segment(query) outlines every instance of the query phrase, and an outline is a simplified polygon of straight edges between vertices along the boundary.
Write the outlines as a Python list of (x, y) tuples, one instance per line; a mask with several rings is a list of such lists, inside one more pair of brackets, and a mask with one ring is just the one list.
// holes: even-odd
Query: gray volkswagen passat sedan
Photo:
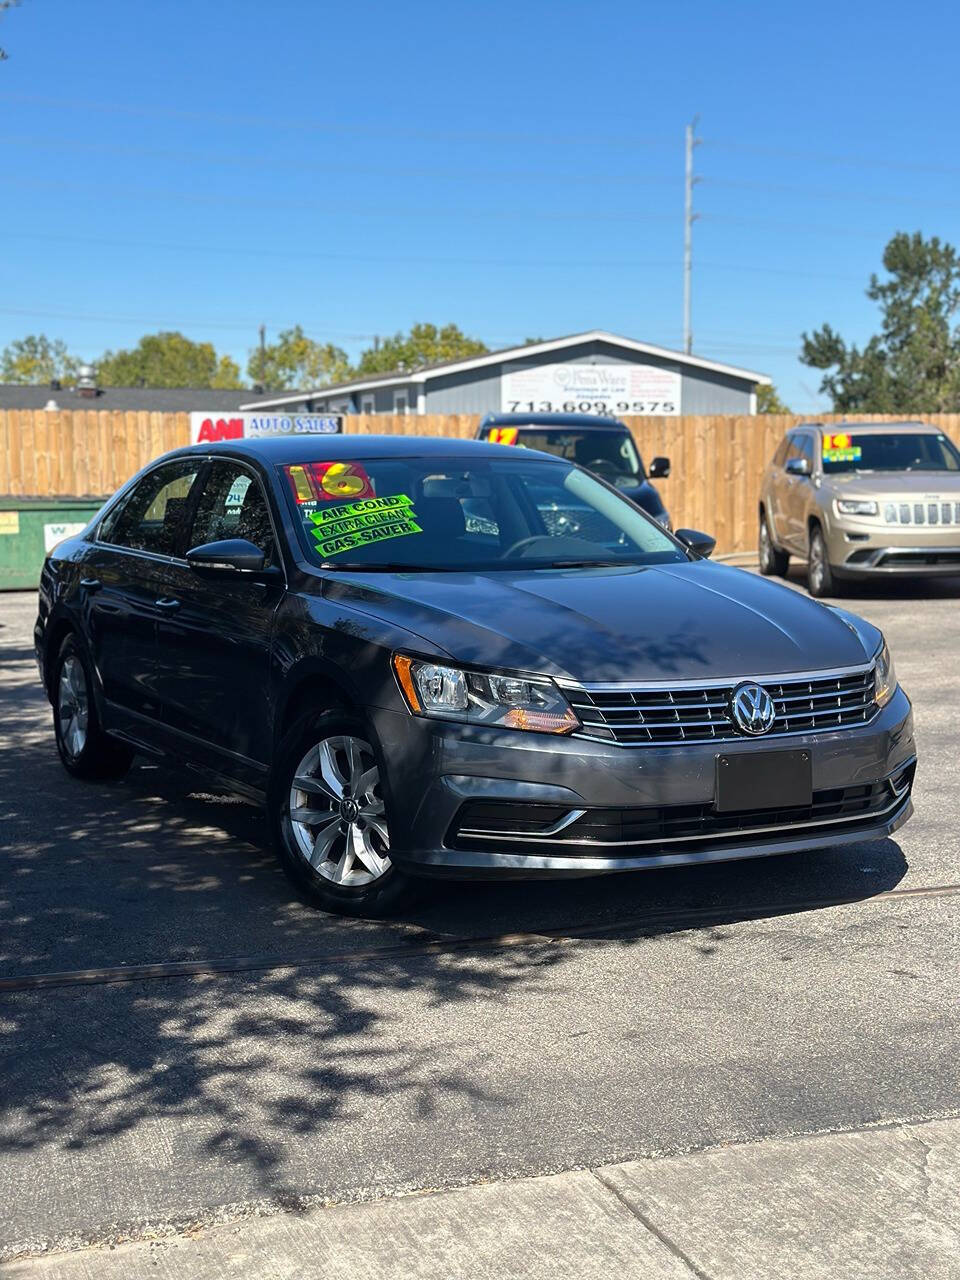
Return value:
[(395, 910), (419, 875), (490, 877), (592, 874), (805, 850), (886, 835), (908, 819), (916, 753), (909, 700), (899, 688), (882, 634), (870, 623), (708, 558), (712, 539), (684, 529), (673, 537), (602, 481), (564, 460), (477, 442), (342, 436), (246, 441), (180, 450), (154, 462), (112, 498), (86, 530), (53, 550), (43, 569), (36, 643), (62, 763), (76, 777), (120, 777), (136, 750), (164, 753), (265, 801), (279, 859), (296, 884), (326, 910), (370, 915)]

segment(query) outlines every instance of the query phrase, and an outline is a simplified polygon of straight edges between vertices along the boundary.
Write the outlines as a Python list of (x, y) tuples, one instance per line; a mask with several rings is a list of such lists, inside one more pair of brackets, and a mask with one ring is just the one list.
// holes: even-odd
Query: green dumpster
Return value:
[(38, 587), (44, 557), (60, 540), (82, 531), (103, 504), (104, 499), (63, 497), (47, 498), (13, 498), (0, 495), (0, 590), (29, 589)]

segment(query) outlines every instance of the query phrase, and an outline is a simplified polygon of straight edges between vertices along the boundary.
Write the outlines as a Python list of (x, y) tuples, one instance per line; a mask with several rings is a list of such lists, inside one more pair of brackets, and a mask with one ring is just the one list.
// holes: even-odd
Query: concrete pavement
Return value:
[(617, 1275), (656, 1280), (817, 1280), (955, 1280), (960, 1273), (960, 1120), (954, 1119), (736, 1146), (443, 1192), (245, 1219), (174, 1236), (22, 1261), (0, 1269), (7, 1280), (269, 1280), (453, 1280), (606, 1280)]
[[(208, 976), (0, 991), (0, 1258), (321, 1202), (351, 1201), (647, 1159), (723, 1144), (955, 1115), (960, 1104), (960, 905), (956, 826), (960, 795), (955, 594), (939, 583), (849, 601), (886, 630), (916, 710), (921, 761), (914, 820), (893, 838), (820, 854), (560, 884), (435, 886), (401, 921), (375, 924), (324, 917), (298, 900), (275, 867), (257, 811), (202, 782), (139, 760), (124, 783), (99, 788), (72, 781), (59, 768), (31, 657), (32, 596), (0, 597), (0, 979), (108, 966), (260, 956), (260, 969)], [(497, 948), (482, 938), (523, 932), (515, 946)]]

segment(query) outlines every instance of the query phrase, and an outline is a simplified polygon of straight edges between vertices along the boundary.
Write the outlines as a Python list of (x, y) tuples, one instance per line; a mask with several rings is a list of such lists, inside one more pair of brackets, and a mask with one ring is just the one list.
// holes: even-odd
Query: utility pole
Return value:
[(693, 153), (700, 140), (695, 135), (699, 117), (695, 116), (692, 122), (686, 127), (685, 136), (685, 206), (684, 227), (683, 316), (684, 350), (689, 355), (692, 351), (691, 308), (692, 234), (693, 223), (698, 216), (693, 211), (693, 188), (698, 179), (693, 176)]
[(259, 382), (261, 387), (265, 387), (265, 362), (266, 358), (265, 341), (266, 326), (262, 323), (259, 327), (260, 350), (259, 355)]

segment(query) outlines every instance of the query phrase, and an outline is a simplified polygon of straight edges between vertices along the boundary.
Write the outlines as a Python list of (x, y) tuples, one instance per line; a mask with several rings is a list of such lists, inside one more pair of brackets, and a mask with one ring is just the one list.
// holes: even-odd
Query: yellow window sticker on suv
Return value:
[(838, 433), (825, 433), (823, 438), (822, 457), (825, 462), (851, 462), (860, 461), (862, 454), (862, 447), (853, 444), (852, 437), (847, 433), (842, 432)]
[(309, 514), (313, 527), (311, 531), (316, 539), (319, 552), (325, 557), (338, 554), (376, 542), (424, 532), (417, 522), (410, 498), (406, 495), (399, 495), (367, 499), (317, 511)]

